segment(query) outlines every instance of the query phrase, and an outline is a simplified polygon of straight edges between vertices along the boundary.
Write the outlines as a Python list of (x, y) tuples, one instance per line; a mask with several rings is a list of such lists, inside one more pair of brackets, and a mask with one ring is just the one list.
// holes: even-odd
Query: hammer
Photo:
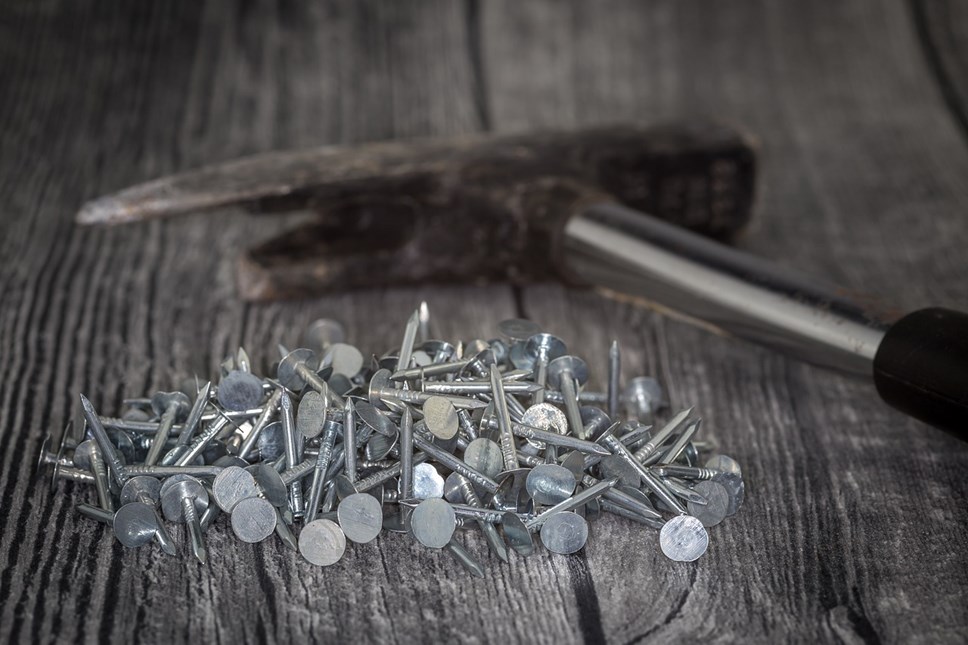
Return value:
[(316, 211), (318, 219), (242, 253), (237, 271), (240, 294), (249, 301), (304, 297), (335, 290), (441, 281), (526, 283), (554, 279), (595, 288), (606, 295), (639, 303), (692, 322), (720, 335), (747, 339), (816, 365), (872, 380), (882, 398), (897, 409), (968, 440), (968, 315), (937, 307), (902, 315), (870, 307), (870, 299), (858, 298), (722, 244), (741, 231), (750, 218), (755, 186), (755, 144), (737, 129), (709, 121), (642, 127), (628, 125), (509, 136), (389, 142), (258, 155), (152, 181), (85, 204), (76, 217), (81, 224), (115, 224), (239, 205), (262, 214), (302, 210)]

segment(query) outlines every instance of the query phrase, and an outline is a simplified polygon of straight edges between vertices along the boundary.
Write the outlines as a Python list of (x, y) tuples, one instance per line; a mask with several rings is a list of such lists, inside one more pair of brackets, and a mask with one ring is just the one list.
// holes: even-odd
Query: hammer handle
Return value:
[(878, 393), (887, 403), (911, 416), (948, 431), (962, 439), (968, 439), (968, 314), (942, 308), (927, 308), (906, 315), (891, 326), (881, 342), (873, 362), (873, 377)]
[(914, 417), (968, 440), (968, 314), (935, 308), (917, 311), (889, 324), (897, 315), (868, 298), (846, 296), (845, 292), (618, 204), (604, 203), (590, 206), (565, 225), (564, 271), (575, 281), (584, 281), (615, 297), (634, 300), (699, 325), (721, 335), (746, 339), (810, 363), (873, 381), (884, 402)]

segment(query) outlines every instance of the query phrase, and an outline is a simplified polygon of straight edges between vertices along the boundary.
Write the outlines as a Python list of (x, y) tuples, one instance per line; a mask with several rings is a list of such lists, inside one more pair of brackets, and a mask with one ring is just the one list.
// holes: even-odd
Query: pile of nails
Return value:
[(85, 396), (80, 397), (83, 418), (66, 429), (56, 453), (43, 447), (38, 468), (50, 468), (54, 483), (66, 480), (93, 485), (97, 499), (75, 505), (80, 514), (109, 525), (124, 547), (139, 547), (153, 542), (172, 555), (179, 551), (163, 521), (186, 524), (190, 552), (206, 563), (205, 533), (222, 511), (238, 540), (255, 544), (274, 535), (314, 565), (331, 566), (343, 557), (347, 542), (368, 543), (384, 530), (408, 534), (426, 548), (447, 550), (471, 575), (484, 576), (482, 564), (457, 540), (458, 529), (480, 530), (492, 554), (506, 562), (511, 550), (525, 556), (535, 552), (538, 541), (552, 553), (571, 554), (586, 546), (589, 522), (611, 513), (658, 530), (661, 552), (674, 561), (694, 561), (707, 550), (708, 530), (739, 509), (745, 489), (738, 464), (728, 456), (713, 454), (696, 437), (702, 421), (691, 408), (670, 412), (658, 382), (642, 376), (621, 385), (621, 357), (617, 342), (608, 351), (609, 374), (606, 393), (584, 390), (589, 371), (583, 359), (568, 353), (564, 342), (527, 320), (506, 320), (499, 325), (500, 339), (455, 344), (429, 338), (429, 312), (423, 303), (408, 320), (400, 347), (369, 362), (349, 343), (340, 324), (325, 318), (310, 325), (300, 350), (280, 349), (283, 358), (271, 369), (274, 378), (257, 376), (244, 349), (224, 362), (217, 383), (186, 382), (180, 391), (156, 393), (149, 398), (125, 400), (126, 412), (119, 418), (100, 416)]

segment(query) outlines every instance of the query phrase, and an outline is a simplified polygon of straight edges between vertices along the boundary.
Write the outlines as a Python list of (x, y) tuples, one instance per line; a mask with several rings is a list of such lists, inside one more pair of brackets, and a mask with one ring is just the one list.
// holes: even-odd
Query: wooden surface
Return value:
[[(881, 294), (904, 310), (930, 304), (967, 307), (968, 182), (966, 10), (956, 2), (504, 2), (127, 3), (12, 1), (0, 10), (0, 507), (0, 642), (236, 642), (240, 640), (477, 641), (940, 642), (968, 639), (967, 449), (955, 440), (885, 409), (868, 387), (643, 311), (556, 286), (377, 290), (297, 303), (245, 306), (233, 297), (232, 259), (239, 248), (277, 233), (286, 222), (248, 219), (235, 212), (111, 230), (76, 230), (70, 219), (83, 200), (169, 172), (271, 148), (483, 131), (509, 131), (709, 113), (742, 125), (762, 141), (762, 187), (756, 221), (740, 246), (853, 288)], [(360, 348), (377, 352), (398, 342), (406, 316), (422, 298), (429, 301), (438, 334), (450, 338), (489, 337), (502, 318), (527, 315), (582, 349), (601, 383), (609, 339), (622, 341), (627, 374), (652, 373), (664, 382), (675, 405), (698, 405), (707, 434), (744, 465), (748, 500), (739, 515), (712, 531), (709, 553), (695, 564), (673, 564), (659, 553), (656, 533), (613, 517), (594, 523), (588, 548), (573, 558), (540, 554), (502, 567), (476, 538), (469, 545), (487, 564), (487, 580), (471, 580), (448, 558), (395, 534), (352, 549), (338, 567), (315, 569), (274, 541), (254, 546), (238, 543), (223, 522), (209, 532), (210, 565), (163, 556), (157, 549), (126, 550), (71, 509), (87, 493), (63, 484), (52, 493), (30, 477), (43, 434), (63, 426), (79, 391), (108, 413), (126, 396), (170, 387), (176, 378), (214, 372), (221, 357), (241, 343), (263, 364), (277, 341), (295, 342), (308, 321), (323, 314), (342, 319)]]

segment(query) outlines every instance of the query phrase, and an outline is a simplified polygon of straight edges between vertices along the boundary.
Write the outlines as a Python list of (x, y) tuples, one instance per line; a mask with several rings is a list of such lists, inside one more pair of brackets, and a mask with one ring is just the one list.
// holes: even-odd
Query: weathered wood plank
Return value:
[[(395, 3), (342, 3), (289, 12), (267, 4), (236, 11), (212, 6), (167, 16), (165, 8), (136, 8), (97, 17), (67, 6), (47, 15), (24, 12), (25, 27), (11, 28), (9, 57), (14, 94), (4, 106), (14, 112), (4, 131), (4, 192), (19, 217), (5, 219), (3, 247), (5, 292), (2, 328), (3, 472), (0, 476), (6, 527), (0, 540), (2, 617), (0, 635), (5, 640), (215, 640), (219, 638), (303, 639), (310, 634), (326, 641), (350, 634), (381, 641), (485, 635), (569, 638), (574, 629), (574, 594), (555, 569), (538, 559), (496, 569), (475, 595), (464, 594), (465, 577), (445, 555), (422, 552), (408, 540), (391, 535), (351, 553), (339, 571), (314, 569), (276, 543), (240, 548), (223, 523), (209, 534), (213, 563), (204, 569), (148, 551), (124, 552), (100, 528), (75, 517), (69, 504), (81, 493), (63, 485), (54, 501), (30, 490), (31, 457), (48, 426), (61, 427), (79, 390), (109, 411), (124, 396), (164, 387), (191, 373), (211, 374), (221, 357), (242, 342), (261, 365), (269, 364), (276, 342), (295, 343), (311, 318), (328, 314), (343, 320), (361, 348), (380, 353), (398, 343), (407, 314), (424, 298), (439, 315), (438, 331), (452, 339), (494, 335), (497, 321), (515, 314), (509, 288), (377, 290), (313, 301), (263, 306), (243, 305), (233, 295), (233, 255), (253, 240), (272, 235), (286, 224), (221, 216), (108, 231), (70, 231), (69, 222), (79, 202), (93, 194), (198, 163), (274, 147), (465, 132), (477, 129), (461, 4), (430, 2), (406, 9)], [(535, 618), (525, 627), (493, 622), (494, 615), (513, 615), (517, 606), (531, 606)], [(18, 178), (22, 158), (37, 158), (37, 169)], [(289, 48), (291, 38), (302, 39), (307, 48)], [(470, 547), (487, 558), (479, 539)]]
[(936, 82), (937, 88), (953, 119), (964, 135), (968, 134), (968, 52), (968, 8), (963, 3), (943, 1), (910, 0), (909, 6), (914, 29), (928, 70)]
[[(240, 5), (15, 3), (0, 7), (0, 419), (0, 640), (335, 640), (411, 641), (744, 640), (963, 641), (968, 617), (962, 599), (968, 587), (965, 449), (952, 440), (885, 410), (865, 387), (745, 346), (731, 344), (653, 314), (554, 286), (378, 290), (287, 304), (243, 305), (234, 298), (232, 257), (237, 249), (278, 233), (288, 222), (240, 219), (231, 213), (114, 230), (73, 230), (69, 219), (84, 199), (168, 172), (275, 147), (562, 126), (709, 112), (747, 127), (763, 141), (764, 173), (759, 219), (741, 244), (752, 251), (863, 291), (879, 292), (906, 309), (934, 302), (964, 308), (968, 149), (929, 71), (907, 4), (642, 2), (601, 2), (331, 2), (281, 6), (267, 2)], [(500, 318), (526, 313), (581, 348), (601, 384), (608, 341), (620, 339), (628, 372), (661, 377), (673, 402), (701, 406), (707, 434), (742, 461), (748, 481), (748, 503), (737, 517), (713, 531), (711, 551), (696, 565), (674, 565), (658, 554), (655, 534), (612, 517), (598, 521), (585, 554), (570, 558), (542, 555), (504, 567), (487, 557), (480, 539), (469, 546), (489, 563), (487, 581), (472, 582), (444, 555), (425, 552), (398, 535), (352, 550), (337, 569), (314, 570), (275, 543), (243, 547), (220, 525), (209, 534), (212, 562), (206, 569), (147, 550), (126, 551), (69, 508), (81, 492), (64, 485), (51, 500), (29, 477), (42, 434), (65, 423), (79, 390), (109, 410), (124, 396), (167, 386), (184, 375), (212, 373), (223, 355), (242, 342), (264, 364), (278, 341), (293, 343), (311, 318), (329, 314), (344, 321), (361, 348), (378, 351), (396, 344), (408, 312), (426, 298), (445, 337), (491, 337)], [(947, 64), (964, 65), (964, 49), (939, 40)]]
[[(603, 2), (599, 3), (487, 5), (485, 52), (495, 129), (568, 126), (705, 111), (748, 128), (763, 141), (763, 186), (759, 219), (741, 243), (747, 249), (860, 291), (882, 294), (904, 309), (937, 302), (964, 307), (965, 173), (968, 163), (964, 142), (927, 72), (904, 5), (788, 6), (745, 4)], [(706, 417), (705, 431), (745, 465), (749, 498), (739, 516), (713, 530), (710, 554), (694, 565), (675, 565), (656, 554), (656, 537), (622, 521), (600, 521), (586, 550), (591, 582), (601, 595), (603, 632), (618, 641), (652, 638), (668, 641), (745, 638), (755, 640), (938, 640), (964, 637), (968, 615), (959, 599), (968, 584), (963, 507), (965, 451), (956, 441), (886, 410), (867, 387), (586, 294), (541, 285), (522, 292), (525, 310), (583, 348), (597, 348), (592, 367), (598, 383), (603, 382), (608, 341), (620, 339), (630, 372), (659, 375), (676, 405), (697, 404)], [(637, 545), (617, 555), (614, 543)], [(939, 598), (937, 585), (957, 594)], [(925, 536), (945, 535), (943, 547)]]

